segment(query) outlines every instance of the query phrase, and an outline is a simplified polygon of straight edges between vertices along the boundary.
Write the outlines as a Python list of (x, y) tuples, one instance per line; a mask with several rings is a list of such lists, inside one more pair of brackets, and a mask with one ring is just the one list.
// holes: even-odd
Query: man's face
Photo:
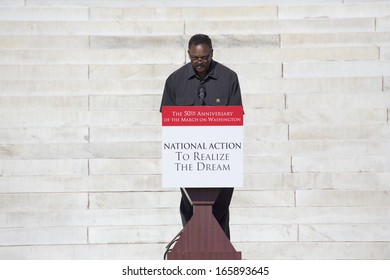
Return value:
[(209, 48), (209, 46), (205, 44), (201, 44), (199, 45), (191, 45), (188, 51), (189, 57), (191, 61), (193, 67), (195, 71), (200, 77), (204, 77), (207, 73), (209, 69), (211, 63), (213, 52), (213, 50)]

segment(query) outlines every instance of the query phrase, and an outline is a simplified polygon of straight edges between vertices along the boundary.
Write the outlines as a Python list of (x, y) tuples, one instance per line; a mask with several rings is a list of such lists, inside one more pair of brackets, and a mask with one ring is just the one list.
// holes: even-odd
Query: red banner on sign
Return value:
[(162, 106), (162, 126), (243, 126), (243, 106)]

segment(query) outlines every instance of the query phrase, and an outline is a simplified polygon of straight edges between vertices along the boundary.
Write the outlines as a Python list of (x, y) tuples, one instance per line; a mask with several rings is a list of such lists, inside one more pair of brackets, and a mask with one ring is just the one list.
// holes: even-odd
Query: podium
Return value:
[(182, 231), (172, 250), (167, 253), (167, 260), (241, 260), (241, 252), (237, 252), (212, 214), (212, 207), (220, 192), (223, 187), (243, 187), (243, 111), (242, 106), (164, 106), (162, 112), (162, 157), (163, 161), (162, 184), (164, 188), (183, 188), (189, 200), (193, 206), (193, 215)]

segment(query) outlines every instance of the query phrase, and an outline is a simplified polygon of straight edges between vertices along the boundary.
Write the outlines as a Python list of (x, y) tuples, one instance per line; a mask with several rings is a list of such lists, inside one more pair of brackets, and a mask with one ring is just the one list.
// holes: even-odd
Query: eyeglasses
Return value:
[(189, 56), (190, 60), (193, 62), (200, 60), (203, 62), (208, 62), (210, 60), (211, 56), (211, 52), (206, 56), (200, 57), (192, 56), (190, 53)]

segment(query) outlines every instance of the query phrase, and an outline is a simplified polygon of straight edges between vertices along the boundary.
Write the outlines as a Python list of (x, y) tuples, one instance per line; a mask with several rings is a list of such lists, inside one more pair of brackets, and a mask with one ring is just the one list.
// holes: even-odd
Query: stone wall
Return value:
[(243, 259), (390, 259), (390, 253), (390, 31), (390, 1), (333, 0), (329, 1), (302, 0), (282, 1), (253, 0), (212, 2), (208, 1), (40, 0), (0, 0), (0, 259), (162, 259), (167, 244), (181, 228), (178, 206), (180, 196), (178, 190), (161, 189), (161, 135), (159, 106), (165, 79), (173, 71), (188, 61), (186, 50), (188, 38), (195, 33), (207, 33), (214, 41), (214, 59), (232, 68), (239, 74), (245, 111), (245, 187), (235, 191), (231, 207), (231, 232), (233, 245), (243, 253)]

